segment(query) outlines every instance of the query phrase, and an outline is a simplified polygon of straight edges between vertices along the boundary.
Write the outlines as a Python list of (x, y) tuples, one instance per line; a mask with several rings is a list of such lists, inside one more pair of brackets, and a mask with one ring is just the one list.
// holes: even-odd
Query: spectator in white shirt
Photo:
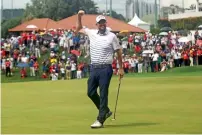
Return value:
[(127, 49), (128, 41), (122, 41), (123, 54), (126, 55), (127, 53)]
[(159, 54), (156, 52), (152, 55), (152, 69), (151, 70), (152, 72), (157, 71), (158, 61)]
[(54, 40), (52, 40), (50, 44), (50, 47), (51, 51), (54, 51), (55, 45)]
[(50, 55), (51, 59), (53, 57), (55, 57), (55, 53), (52, 51), (51, 51)]
[(76, 63), (73, 61), (71, 61), (71, 79), (75, 79), (76, 77)]
[(181, 67), (182, 66), (183, 60), (182, 56), (180, 51), (176, 52), (178, 53), (179, 67)]
[(131, 67), (130, 68), (130, 72), (134, 72), (135, 68), (135, 62), (133, 57), (130, 57), (129, 62), (129, 63)]
[(59, 38), (60, 41), (59, 42), (60, 47), (64, 47), (65, 37), (65, 35), (61, 35)]
[(28, 58), (23, 54), (21, 58), (21, 62), (26, 63), (28, 62)]
[(179, 55), (179, 54), (177, 50), (177, 48), (173, 53), (172, 51), (173, 59), (174, 59), (174, 63), (175, 67), (179, 67), (179, 57), (182, 57), (177, 55)]
[(69, 40), (70, 51), (74, 49), (73, 39), (71, 37)]
[(40, 58), (41, 56), (40, 48), (39, 41), (37, 40), (35, 48), (35, 54), (37, 58)]
[(55, 72), (55, 70), (53, 70), (50, 76), (51, 76), (51, 80), (54, 81), (58, 80), (58, 73)]
[(65, 69), (63, 65), (60, 69), (62, 81), (63, 80), (65, 79)]

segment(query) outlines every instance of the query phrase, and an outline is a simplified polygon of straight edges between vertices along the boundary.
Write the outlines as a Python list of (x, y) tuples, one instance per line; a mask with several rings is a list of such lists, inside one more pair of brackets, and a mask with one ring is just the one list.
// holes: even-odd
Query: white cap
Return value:
[(101, 20), (105, 20), (106, 22), (106, 20), (105, 16), (101, 15), (100, 15), (96, 17), (96, 21), (97, 23), (101, 21)]

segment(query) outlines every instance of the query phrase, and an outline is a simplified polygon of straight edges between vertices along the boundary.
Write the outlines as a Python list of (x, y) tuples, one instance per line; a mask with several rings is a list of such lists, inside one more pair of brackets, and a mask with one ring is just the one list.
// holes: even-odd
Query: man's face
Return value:
[(100, 33), (103, 34), (106, 30), (106, 20), (100, 20), (97, 24), (98, 28)]

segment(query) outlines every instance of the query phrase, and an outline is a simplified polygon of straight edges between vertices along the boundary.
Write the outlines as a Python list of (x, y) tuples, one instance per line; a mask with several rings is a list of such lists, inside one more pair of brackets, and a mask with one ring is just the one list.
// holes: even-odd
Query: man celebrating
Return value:
[[(99, 128), (103, 127), (103, 125), (106, 119), (112, 115), (112, 113), (108, 107), (108, 90), (113, 72), (112, 68), (112, 64), (114, 51), (118, 52), (117, 53), (119, 65), (119, 71), (120, 79), (123, 77), (124, 73), (122, 66), (122, 50), (118, 40), (115, 34), (111, 32), (106, 29), (106, 19), (104, 16), (100, 15), (96, 17), (96, 24), (98, 28), (97, 30), (96, 30), (85, 28), (84, 29), (85, 34), (88, 35), (90, 42), (90, 55), (91, 59), (90, 72), (90, 76), (88, 80), (88, 94), (89, 98), (93, 101), (99, 111), (99, 114), (96, 121), (91, 126), (91, 128)], [(81, 20), (83, 15), (84, 15), (84, 11), (80, 10), (78, 13), (76, 32), (75, 30), (76, 35), (82, 28), (83, 28)], [(98, 85), (100, 89), (100, 97), (97, 92), (97, 91)]]

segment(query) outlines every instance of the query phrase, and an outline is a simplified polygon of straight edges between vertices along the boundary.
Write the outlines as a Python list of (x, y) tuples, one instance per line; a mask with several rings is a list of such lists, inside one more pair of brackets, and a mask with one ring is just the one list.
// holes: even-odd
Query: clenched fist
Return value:
[(86, 13), (82, 10), (79, 10), (78, 15), (82, 16), (83, 15)]

